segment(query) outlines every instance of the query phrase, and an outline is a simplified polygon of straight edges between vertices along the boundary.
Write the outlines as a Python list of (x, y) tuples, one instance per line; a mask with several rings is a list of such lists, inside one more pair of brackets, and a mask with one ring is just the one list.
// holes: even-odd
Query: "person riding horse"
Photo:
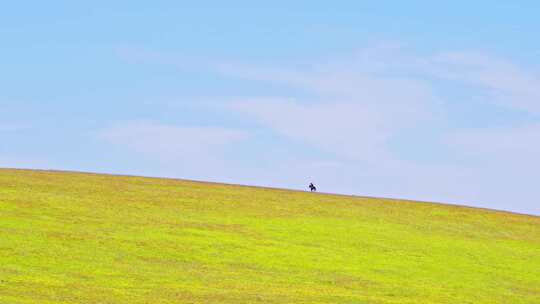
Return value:
[(312, 192), (317, 191), (317, 190), (313, 183), (311, 183), (310, 182), (309, 187), (311, 191)]

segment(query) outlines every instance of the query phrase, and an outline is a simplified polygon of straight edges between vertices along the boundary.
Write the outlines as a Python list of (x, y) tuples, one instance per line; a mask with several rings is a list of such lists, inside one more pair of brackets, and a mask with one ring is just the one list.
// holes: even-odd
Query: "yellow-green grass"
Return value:
[(0, 303), (454, 303), (540, 303), (540, 217), (448, 205), (384, 199), (352, 197), (177, 180), (75, 173), (1, 169), (0, 174)]

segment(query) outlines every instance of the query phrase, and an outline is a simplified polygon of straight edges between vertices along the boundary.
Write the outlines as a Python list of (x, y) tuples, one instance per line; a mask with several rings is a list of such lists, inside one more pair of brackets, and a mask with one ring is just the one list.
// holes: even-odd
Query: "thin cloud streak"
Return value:
[(534, 72), (519, 66), (507, 60), (493, 57), (486, 54), (473, 52), (446, 52), (434, 56), (430, 61), (429, 69), (435, 76), (458, 82), (462, 82), (467, 84), (484, 88), (489, 90), (489, 96), (487, 96), (491, 101), (504, 106), (538, 115), (540, 114), (540, 74), (538, 71)]
[(95, 136), (112, 144), (124, 147), (134, 151), (159, 158), (163, 160), (174, 160), (211, 152), (229, 144), (249, 138), (249, 133), (243, 130), (239, 130), (215, 127), (192, 127), (174, 126), (151, 122), (141, 121), (129, 121), (118, 123), (108, 128), (96, 132)]

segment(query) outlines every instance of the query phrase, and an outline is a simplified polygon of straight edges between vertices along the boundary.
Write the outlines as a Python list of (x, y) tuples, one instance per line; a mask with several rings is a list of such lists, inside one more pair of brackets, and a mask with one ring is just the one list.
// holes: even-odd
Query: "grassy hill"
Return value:
[(351, 197), (164, 179), (58, 172), (11, 170), (0, 170), (0, 303), (461, 303), (540, 303), (540, 217), (446, 205), (382, 199)]

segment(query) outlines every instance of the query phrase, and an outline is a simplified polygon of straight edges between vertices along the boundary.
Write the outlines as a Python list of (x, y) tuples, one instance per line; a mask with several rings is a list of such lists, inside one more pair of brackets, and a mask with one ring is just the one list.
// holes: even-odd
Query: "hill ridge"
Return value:
[[(298, 189), (256, 185), (242, 184), (214, 181), (207, 181), (194, 179), (175, 177), (165, 177), (130, 174), (122, 174), (85, 171), (53, 169), (36, 169), (14, 168), (0, 168), (0, 170), (34, 171), (39, 172), (62, 173), (70, 173), (94, 175), (102, 175), (114, 177), (123, 177), (144, 178), (162, 180), (167, 180), (191, 182), (212, 185), (216, 185), (240, 187), (271, 190), (297, 192), (304, 193), (308, 193), (309, 191)], [(483, 210), (492, 212), (507, 213), (525, 216), (540, 218), (540, 215), (526, 213), (494, 208), (483, 207), (468, 205), (460, 203), (454, 203), (407, 198), (388, 197), (363, 195), (326, 192), (316, 191), (318, 192), (309, 192), (314, 195), (327, 195), (348, 198), (373, 199), (409, 202), (413, 203), (438, 205)]]

